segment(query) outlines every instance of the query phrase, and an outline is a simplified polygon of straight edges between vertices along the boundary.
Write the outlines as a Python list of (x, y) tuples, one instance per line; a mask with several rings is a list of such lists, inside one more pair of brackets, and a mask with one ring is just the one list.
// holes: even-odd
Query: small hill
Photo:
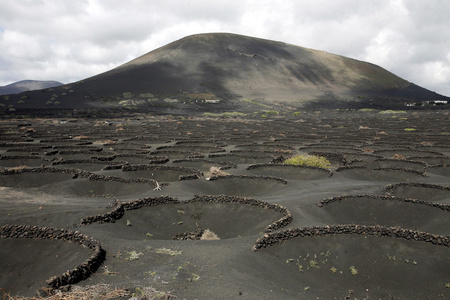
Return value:
[(63, 83), (56, 81), (47, 81), (27, 80), (23, 80), (4, 86), (0, 86), (0, 95), (15, 94), (16, 94), (27, 91), (39, 90), (42, 89), (55, 87), (63, 85)]
[(337, 55), (280, 42), (227, 33), (212, 33), (188, 36), (157, 49), (109, 71), (78, 82), (57, 87), (51, 91), (45, 90), (26, 93), (27, 99), (16, 105), (13, 109), (77, 109), (81, 108), (131, 110), (179, 113), (238, 111), (251, 111), (276, 107), (377, 107), (384, 108), (403, 105), (408, 102), (442, 99), (448, 98), (415, 85), (376, 65)]

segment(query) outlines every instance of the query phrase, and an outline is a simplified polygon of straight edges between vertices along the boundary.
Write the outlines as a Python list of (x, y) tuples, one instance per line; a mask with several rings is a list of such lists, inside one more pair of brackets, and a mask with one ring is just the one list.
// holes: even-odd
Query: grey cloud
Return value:
[(430, 89), (450, 95), (450, 79), (444, 80), (446, 74), (450, 75), (450, 44), (450, 22), (445, 14), (450, 10), (450, 2), (437, 0), (422, 1), (408, 0), (343, 0), (337, 1), (315, 0), (288, 1), (252, 0), (209, 1), (203, 0), (146, 1), (142, 0), (89, 0), (67, 1), (35, 0), (0, 0), (0, 80), (0, 85), (27, 78), (40, 79), (44, 76), (56, 76), (52, 79), (64, 82), (82, 79), (110, 69), (186, 35), (215, 31), (230, 32), (287, 42), (293, 44), (369, 61), (378, 64), (402, 77)]

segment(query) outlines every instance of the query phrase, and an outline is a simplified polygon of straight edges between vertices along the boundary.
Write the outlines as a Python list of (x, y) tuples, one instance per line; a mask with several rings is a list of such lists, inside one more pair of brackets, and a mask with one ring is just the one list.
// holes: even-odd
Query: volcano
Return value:
[(448, 98), (413, 84), (376, 65), (342, 56), (280, 42), (227, 33), (211, 33), (188, 36), (173, 42), (104, 73), (73, 83), (50, 89), (23, 93), (15, 96), (20, 103), (14, 104), (13, 109), (63, 109), (98, 108), (158, 111), (165, 110), (200, 111), (245, 111), (282, 105), (289, 107), (307, 107), (312, 105), (328, 107), (384, 107), (404, 105), (405, 102), (416, 102)]

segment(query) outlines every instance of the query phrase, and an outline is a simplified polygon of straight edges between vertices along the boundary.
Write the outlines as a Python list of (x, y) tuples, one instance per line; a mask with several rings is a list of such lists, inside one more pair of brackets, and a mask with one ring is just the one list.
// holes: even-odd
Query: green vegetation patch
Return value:
[(353, 266), (350, 266), (349, 271), (350, 269), (351, 274), (355, 276), (356, 275), (358, 274), (358, 270)]
[(259, 106), (266, 108), (271, 108), (270, 106), (262, 103), (257, 102), (257, 100), (253, 99), (249, 100), (249, 99), (244, 98), (241, 100), (247, 103)]
[(126, 258), (126, 260), (131, 261), (139, 259), (140, 256), (144, 254), (141, 252), (132, 251), (127, 253), (130, 255)]
[(379, 114), (402, 114), (406, 113), (406, 111), (398, 110), (382, 110), (384, 111), (380, 111)]
[(180, 251), (167, 248), (158, 248), (160, 249), (156, 249), (156, 253), (161, 254), (166, 254), (172, 256), (182, 255), (181, 254), (183, 253)]
[(123, 98), (129, 98), (133, 97), (133, 93), (131, 92), (123, 92), (122, 94)]
[(215, 95), (211, 93), (187, 93), (186, 96), (187, 97), (190, 99), (195, 100), (214, 99), (217, 99)]
[(313, 155), (297, 155), (292, 157), (285, 160), (284, 164), (290, 165), (309, 166), (319, 167), (322, 168), (327, 169), (331, 167), (331, 163), (325, 157)]
[(139, 93), (139, 98), (154, 98), (154, 95), (151, 93), (141, 93), (140, 95)]
[(278, 115), (279, 114), (278, 111), (272, 110), (268, 111), (265, 113), (268, 115)]
[(237, 112), (233, 112), (215, 113), (210, 113), (207, 112), (203, 113), (203, 116), (214, 117), (243, 117), (247, 115), (245, 113)]

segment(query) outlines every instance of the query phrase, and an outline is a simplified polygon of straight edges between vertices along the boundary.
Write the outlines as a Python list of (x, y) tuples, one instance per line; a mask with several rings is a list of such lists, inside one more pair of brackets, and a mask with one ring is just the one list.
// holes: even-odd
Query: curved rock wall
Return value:
[(0, 238), (27, 238), (36, 239), (59, 240), (67, 242), (71, 242), (90, 249), (94, 252), (89, 258), (79, 265), (72, 269), (60, 275), (52, 277), (45, 282), (50, 288), (55, 289), (64, 285), (76, 283), (89, 277), (94, 272), (95, 272), (105, 259), (105, 252), (101, 247), (100, 243), (94, 239), (77, 231), (73, 231), (49, 227), (41, 227), (25, 225), (4, 225), (0, 227)]
[(223, 195), (219, 196), (198, 196), (198, 195), (193, 198), (184, 202), (185, 203), (205, 202), (214, 203), (236, 203), (256, 206), (265, 209), (272, 209), (277, 212), (282, 213), (284, 216), (278, 220), (270, 224), (265, 227), (265, 232), (270, 232), (286, 226), (287, 225), (292, 222), (292, 215), (290, 211), (286, 208), (280, 205), (266, 202), (246, 197), (228, 196)]
[(421, 200), (409, 198), (401, 198), (393, 196), (366, 195), (349, 195), (347, 196), (341, 196), (328, 198), (320, 201), (316, 206), (322, 207), (325, 205), (335, 202), (341, 201), (352, 198), (367, 198), (383, 200), (394, 201), (398, 201), (411, 203), (425, 205), (438, 208), (446, 211), (450, 211), (450, 205), (439, 203), (429, 202)]
[(85, 225), (95, 223), (97, 222), (102, 223), (113, 223), (117, 220), (122, 218), (126, 210), (138, 209), (147, 206), (152, 206), (166, 204), (176, 204), (181, 203), (175, 198), (164, 196), (159, 197), (149, 197), (130, 202), (122, 203), (118, 203), (113, 211), (108, 213), (91, 216), (81, 219), (81, 225)]
[(265, 234), (265, 235), (257, 240), (252, 248), (253, 252), (263, 248), (265, 248), (296, 237), (318, 236), (322, 236), (344, 234), (348, 234), (369, 235), (381, 237), (392, 237), (431, 243), (435, 245), (450, 247), (450, 237), (446, 236), (442, 236), (396, 227), (374, 226), (356, 225), (353, 224), (349, 225), (335, 225), (320, 227), (309, 227), (290, 229), (283, 231)]

